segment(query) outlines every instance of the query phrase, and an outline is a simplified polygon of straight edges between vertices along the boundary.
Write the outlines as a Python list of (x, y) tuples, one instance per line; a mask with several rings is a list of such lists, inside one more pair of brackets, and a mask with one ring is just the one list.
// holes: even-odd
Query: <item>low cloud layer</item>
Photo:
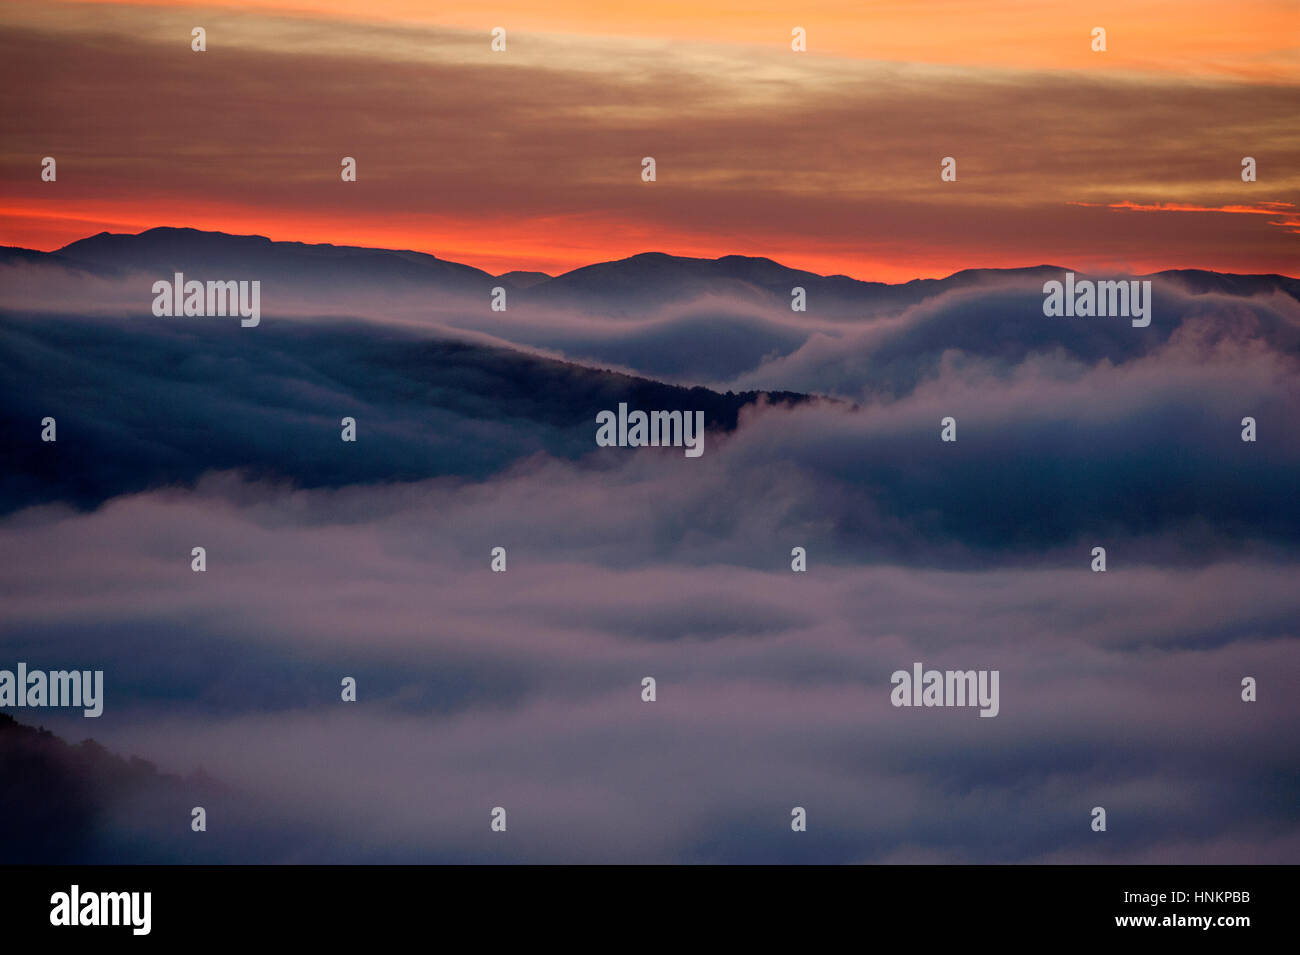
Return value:
[[(1294, 561), (1227, 560), (1193, 569), (1131, 564), (1118, 552), (1107, 575), (1091, 574), (1084, 553), (1069, 566), (947, 571), (827, 563), (813, 545), (807, 575), (789, 573), (788, 536), (763, 533), (764, 510), (738, 506), (732, 532), (673, 524), (643, 507), (656, 484), (625, 478), (619, 508), (610, 479), (565, 469), (454, 489), (435, 483), (383, 490), (277, 492), (216, 477), (197, 493), (125, 497), (91, 514), (25, 512), (0, 533), (7, 612), (1, 639), (9, 655), (44, 665), (103, 667), (108, 688), (105, 714), (93, 723), (44, 711), (42, 720), (74, 739), (86, 734), (184, 773), (200, 768), (234, 789), (203, 842), (181, 850), (191, 860), (960, 861), (1150, 860), (1294, 861), (1296, 776), (1297, 604)], [(1002, 711), (991, 721), (968, 709), (895, 709), (889, 705), (890, 673), (917, 660), (936, 668), (999, 668)], [(660, 559), (647, 535), (619, 536), (639, 519), (698, 555), (765, 536), (766, 568)], [(566, 517), (549, 509), (561, 497), (584, 516), (566, 535), (548, 533)], [(806, 842), (788, 831), (789, 810), (804, 805), (812, 822)], [(488, 832), (488, 810), (502, 804), (511, 814), (507, 838)], [(1241, 676), (1260, 679), (1260, 703), (1239, 702)], [(188, 546), (208, 546), (209, 571), (190, 572)], [(508, 547), (508, 573), (488, 570), (489, 547)], [(1092, 806), (1108, 807), (1108, 834), (1088, 831)], [(359, 703), (338, 701), (341, 677), (358, 679)], [(657, 678), (658, 702), (640, 702), (640, 679)], [(262, 845), (248, 808), (282, 840)]]
[[(1300, 532), (1296, 300), (1283, 288), (1238, 277), (1160, 278), (1152, 327), (1032, 315), (1037, 277), (988, 275), (876, 315), (787, 317), (731, 294), (606, 319), (568, 302), (495, 324), (450, 305), (433, 317), (349, 301), (324, 318), (296, 299), (250, 330), (223, 319), (155, 319), (110, 297), (82, 310), (11, 308), (0, 317), (5, 515), (0, 521), (0, 665), (105, 670), (105, 714), (94, 721), (51, 710), (8, 711), (74, 741), (88, 735), (187, 779), (147, 791), (106, 790), (92, 829), (64, 857), (102, 861), (347, 861), (1294, 862), (1300, 857), (1297, 758)], [(705, 453), (595, 446), (595, 412), (617, 405), (710, 409)], [(998, 669), (1000, 712), (890, 706), (890, 674), (918, 662), (936, 669)], [(740, 324), (784, 340), (769, 353), (706, 344), (716, 327), (688, 316), (723, 303)], [(641, 372), (687, 350), (675, 384), (598, 370), (613, 342)], [(208, 833), (188, 833), (188, 809), (200, 799), (210, 809)], [(358, 417), (358, 443), (339, 440), (341, 415)], [(58, 442), (39, 441), (42, 416), (58, 417)], [(808, 833), (790, 832), (791, 807), (808, 809)], [(508, 833), (488, 830), (493, 806), (508, 809)], [(357, 679), (358, 703), (339, 700), (342, 677)], [(122, 276), (82, 276), (124, 296)], [(1088, 828), (1094, 805), (1108, 809), (1106, 833)], [(1107, 573), (1090, 571), (1092, 547), (1107, 548)], [(808, 572), (791, 573), (793, 547), (807, 548)], [(658, 701), (641, 702), (642, 677), (657, 678)], [(1242, 416), (1257, 419), (1258, 441), (1240, 440)], [(1258, 679), (1258, 703), (1241, 702), (1245, 676)], [(939, 440), (944, 416), (957, 418), (957, 442)], [(193, 546), (207, 548), (207, 571), (190, 570)], [(496, 546), (508, 550), (507, 573), (488, 567)]]

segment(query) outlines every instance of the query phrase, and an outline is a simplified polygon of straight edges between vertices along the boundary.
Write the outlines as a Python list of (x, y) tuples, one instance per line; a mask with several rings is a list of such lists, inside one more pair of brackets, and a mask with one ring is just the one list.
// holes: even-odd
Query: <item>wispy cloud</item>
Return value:
[[(1219, 213), (1239, 215), (1263, 215), (1271, 218), (1269, 224), (1294, 232), (1300, 232), (1300, 207), (1291, 202), (1264, 202), (1254, 205), (1235, 205), (1209, 206), (1170, 202), (1148, 204), (1127, 201), (1105, 204), (1106, 208), (1131, 211), (1156, 212), (1180, 212)], [(1071, 205), (1092, 206), (1102, 206), (1098, 203), (1072, 202)]]

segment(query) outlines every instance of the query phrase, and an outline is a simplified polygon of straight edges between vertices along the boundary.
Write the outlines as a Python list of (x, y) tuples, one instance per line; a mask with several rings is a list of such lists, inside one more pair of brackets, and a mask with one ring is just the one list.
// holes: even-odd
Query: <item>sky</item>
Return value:
[[(1300, 6), (1290, 2), (1196, 3), (909, 3), (549, 3), (433, 4), (388, 0), (362, 4), (289, 0), (235, 3), (0, 3), (0, 70), (5, 128), (0, 145), (0, 244), (50, 251), (89, 234), (183, 226), (300, 241), (416, 249), (498, 273), (515, 269), (557, 272), (650, 250), (690, 256), (757, 255), (816, 272), (895, 282), (971, 268), (1051, 264), (1139, 272), (1176, 268), (1297, 275), (1300, 246)], [(345, 184), (338, 173), (342, 156), (357, 159), (358, 181)], [(191, 29), (207, 30), (207, 52), (191, 51)], [(956, 182), (940, 181), (940, 161), (956, 158)], [(55, 183), (39, 178), (45, 155), (58, 161)], [(1241, 160), (1256, 159), (1258, 181), (1242, 182)], [(490, 30), (505, 27), (506, 51), (490, 50)], [(806, 30), (807, 53), (790, 49), (793, 28)], [(1106, 29), (1106, 52), (1091, 50), (1093, 27)], [(645, 156), (656, 158), (656, 182), (641, 181)]]

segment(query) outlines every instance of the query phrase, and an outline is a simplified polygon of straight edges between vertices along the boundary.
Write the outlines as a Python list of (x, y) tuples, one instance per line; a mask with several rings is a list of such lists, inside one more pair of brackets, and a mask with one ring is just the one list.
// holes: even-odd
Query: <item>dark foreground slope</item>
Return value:
[[(0, 476), (0, 512), (56, 500), (90, 508), (115, 495), (161, 486), (190, 484), (207, 470), (239, 469), (252, 477), (314, 487), (416, 480), (440, 476), (481, 478), (539, 452), (574, 460), (595, 450), (596, 414), (621, 402), (646, 410), (703, 410), (708, 430), (733, 430), (741, 407), (759, 400), (797, 403), (806, 399), (796, 394), (725, 393), (675, 386), (489, 346), (358, 322), (269, 322), (250, 330), (229, 319), (100, 320), (0, 313), (0, 423), (6, 466)], [(356, 419), (356, 444), (341, 441), (342, 418)], [(57, 442), (41, 441), (42, 419), (56, 420)]]

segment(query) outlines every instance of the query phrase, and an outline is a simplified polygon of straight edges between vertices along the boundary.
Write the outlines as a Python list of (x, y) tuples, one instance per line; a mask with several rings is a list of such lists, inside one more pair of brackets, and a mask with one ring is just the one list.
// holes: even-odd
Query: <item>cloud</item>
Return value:
[[(0, 529), (0, 583), (8, 607), (0, 638), (11, 655), (45, 665), (102, 665), (108, 687), (104, 716), (90, 724), (45, 710), (40, 718), (74, 740), (85, 733), (179, 773), (201, 768), (230, 788), (204, 857), (237, 861), (915, 861), (1194, 860), (1202, 842), (1234, 862), (1283, 858), (1294, 833), (1296, 681), (1300, 679), (1294, 563), (1224, 560), (1195, 569), (1114, 563), (1107, 575), (1091, 575), (1085, 564), (953, 570), (829, 563), (813, 548), (807, 576), (788, 572), (786, 540), (769, 538), (767, 568), (657, 560), (642, 541), (616, 536), (646, 512), (628, 497), (629, 517), (590, 500), (570, 537), (549, 538), (548, 481), (520, 480), (463, 488), (276, 492), (215, 482), (196, 493), (126, 497), (91, 514), (29, 513)], [(968, 710), (899, 710), (888, 705), (889, 673), (917, 659), (935, 667), (1000, 669), (1001, 715), (989, 721)], [(491, 841), (487, 811), (500, 804), (510, 812), (510, 839)], [(1091, 806), (1106, 805), (1112, 826), (1103, 847), (1087, 828)], [(809, 809), (810, 840), (790, 843), (791, 806)], [(208, 544), (209, 572), (189, 572), (186, 544)], [(487, 548), (500, 542), (511, 549), (507, 574), (488, 570)], [(1239, 702), (1242, 675), (1260, 679), (1260, 704)], [(358, 678), (359, 703), (337, 700), (342, 675)], [(658, 702), (639, 701), (642, 676), (657, 677)]]
[[(1242, 154), (1261, 159), (1260, 201), (1292, 201), (1300, 151), (1293, 129), (1275, 118), (1296, 114), (1300, 96), (1294, 84), (1078, 71), (1020, 71), (791, 55), (783, 42), (767, 50), (533, 35), (494, 56), (484, 33), (411, 25), (374, 25), (230, 14), (211, 21), (212, 49), (199, 55), (188, 48), (193, 12), (63, 7), (34, 21), (13, 13), (0, 34), (9, 148), (0, 159), (0, 202), (25, 235), (79, 237), (92, 222), (128, 226), (187, 225), (426, 250), (499, 272), (523, 267), (557, 271), (655, 248), (681, 254), (759, 254), (822, 271), (897, 280), (961, 269), (1067, 260), (1083, 269), (1205, 267), (1235, 271), (1286, 271), (1295, 260), (1292, 236), (1260, 217), (1178, 212), (1132, 216), (1104, 207), (1123, 202), (1222, 207), (1225, 189), (1238, 190)], [(49, 155), (61, 163), (57, 194), (37, 176), (37, 159)], [(342, 156), (358, 159), (358, 182), (338, 181)], [(640, 161), (649, 154), (659, 162), (656, 183), (642, 183)], [(958, 182), (939, 181), (940, 159), (958, 159)], [(1203, 148), (1207, 117), (1222, 148)]]
[[(603, 323), (570, 301), (533, 306), (534, 321), (490, 322), (450, 301), (420, 320), (411, 299), (344, 298), (323, 318), (295, 291), (251, 331), (220, 319), (154, 320), (132, 272), (119, 281), (90, 273), (62, 292), (70, 308), (91, 288), (108, 294), (100, 314), (11, 308), (0, 317), (6, 515), (0, 519), (0, 643), (9, 662), (105, 670), (105, 714), (94, 722), (52, 711), (26, 712), (73, 741), (85, 734), (179, 774), (201, 768), (222, 783), (195, 782), (215, 819), (200, 850), (175, 836), (195, 798), (191, 789), (116, 794), (70, 853), (77, 858), (243, 862), (608, 861), (1026, 862), (1295, 861), (1296, 770), (1300, 532), (1296, 299), (1275, 280), (1193, 274), (1157, 277), (1156, 319), (1142, 331), (1121, 320), (1048, 320), (1041, 315), (1041, 275), (982, 275), (869, 317), (779, 315), (751, 274), (750, 293), (647, 305)], [(626, 400), (640, 408), (705, 406), (711, 425), (700, 459), (669, 449), (596, 448), (593, 413)], [(1000, 714), (889, 706), (890, 674), (917, 661), (936, 668), (1000, 670)], [(662, 363), (691, 348), (681, 374), (733, 376), (717, 386), (813, 387), (839, 397), (780, 401), (603, 372), (539, 354), (545, 349), (591, 356), (616, 347), (631, 361)], [(709, 336), (749, 324), (784, 346), (708, 361)], [(14, 265), (35, 305), (54, 275)], [(338, 418), (357, 414), (358, 444), (339, 441)], [(1093, 805), (1109, 810), (1105, 841), (1087, 827)], [(489, 832), (491, 807), (508, 808), (507, 837)], [(39, 442), (39, 419), (58, 417), (59, 442)], [(809, 833), (789, 831), (794, 805), (809, 809)], [(809, 572), (790, 572), (791, 547), (807, 547)], [(942, 416), (958, 418), (957, 443), (938, 440)], [(1259, 679), (1259, 703), (1240, 701), (1242, 677)], [(1240, 417), (1257, 417), (1259, 441), (1240, 441)], [(358, 703), (338, 699), (343, 676), (358, 679)], [(1107, 574), (1088, 570), (1096, 545), (1107, 547)], [(207, 572), (190, 571), (191, 547), (207, 548)], [(508, 548), (508, 572), (488, 569), (495, 546)], [(658, 679), (658, 701), (640, 702), (645, 675)]]

